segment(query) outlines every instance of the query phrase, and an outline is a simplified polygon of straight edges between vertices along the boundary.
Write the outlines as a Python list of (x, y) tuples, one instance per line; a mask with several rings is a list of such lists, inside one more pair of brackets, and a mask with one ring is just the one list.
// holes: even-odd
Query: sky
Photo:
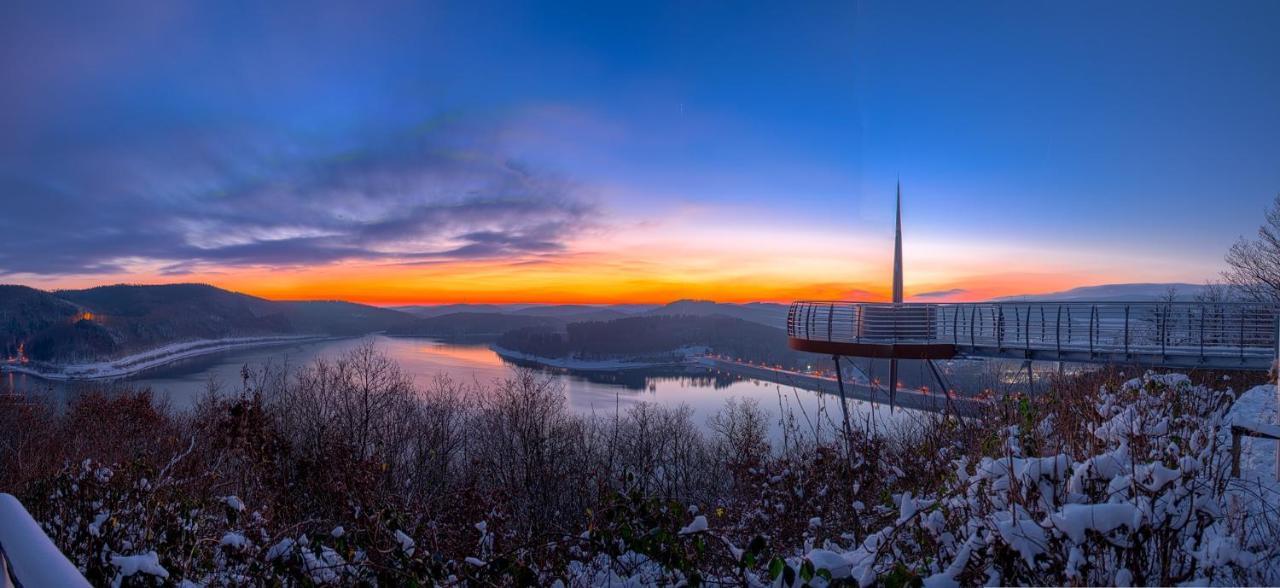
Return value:
[(902, 182), (906, 294), (917, 299), (968, 300), (1120, 282), (1200, 282), (1217, 277), (1230, 244), (1255, 232), (1280, 183), (1280, 2), (636, 2), (125, 2), (3, 3), (0, 21), (0, 281), (56, 289), (115, 283), (201, 282), (275, 299), (342, 299), (379, 304), (474, 302), (619, 303), (697, 298), (719, 300), (884, 299), (890, 283), (894, 186)]

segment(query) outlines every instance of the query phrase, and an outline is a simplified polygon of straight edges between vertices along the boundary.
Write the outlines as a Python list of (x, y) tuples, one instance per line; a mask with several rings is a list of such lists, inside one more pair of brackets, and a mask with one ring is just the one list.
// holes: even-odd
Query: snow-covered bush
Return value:
[[(686, 410), (646, 404), (597, 417), (572, 414), (554, 381), (528, 371), (486, 386), (468, 386), (441, 379), (420, 390), (387, 358), (364, 349), (331, 363), (310, 365), (289, 376), (246, 373), (241, 393), (210, 398), (191, 413), (171, 414), (154, 406), (146, 395), (88, 395), (61, 414), (39, 412), (43, 428), (8, 434), (37, 455), (1, 454), (4, 479), (65, 553), (96, 584), (465, 584), (816, 585), (837, 584), (1246, 584), (1279, 582), (1276, 505), (1257, 499), (1257, 490), (1229, 477), (1231, 391), (1193, 385), (1183, 376), (1156, 375), (1100, 387), (1086, 379), (1055, 381), (1053, 394), (997, 400), (989, 413), (969, 420), (928, 414), (890, 429), (856, 422), (845, 435), (838, 410), (796, 415), (785, 408), (773, 417), (753, 402), (732, 401), (701, 430)], [(768, 419), (781, 418), (783, 438), (768, 439)]]
[(1064, 416), (1049, 402), (1040, 403), (1048, 412), (1029, 411), (1028, 422), (999, 429), (1000, 454), (954, 460), (954, 469), (941, 490), (921, 495), (905, 491), (892, 497), (897, 517), (874, 532), (847, 542), (834, 541), (785, 560), (786, 568), (824, 570), (835, 580), (848, 579), (861, 584), (922, 578), (926, 586), (987, 584), (1080, 585), (1274, 584), (1280, 580), (1280, 551), (1272, 522), (1261, 516), (1247, 516), (1229, 483), (1230, 447), (1228, 412), (1232, 394), (1192, 385), (1184, 375), (1148, 376), (1097, 394), (1082, 433), (1083, 451), (1054, 451), (1070, 444), (1054, 421)]

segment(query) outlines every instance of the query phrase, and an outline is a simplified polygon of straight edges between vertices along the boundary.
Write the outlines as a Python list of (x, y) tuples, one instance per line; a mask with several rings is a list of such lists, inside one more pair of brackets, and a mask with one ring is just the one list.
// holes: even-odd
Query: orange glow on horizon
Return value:
[[(880, 238), (847, 232), (814, 232), (764, 228), (673, 225), (621, 231), (571, 242), (565, 252), (511, 259), (445, 260), (419, 264), (353, 261), (303, 267), (197, 267), (190, 275), (162, 275), (163, 264), (134, 267), (127, 274), (28, 280), (28, 285), (44, 288), (81, 288), (110, 283), (206, 283), (230, 290), (276, 300), (342, 300), (383, 306), (456, 303), (629, 304), (662, 304), (683, 298), (726, 302), (789, 302), (800, 299), (888, 301), (892, 250)], [(1135, 265), (1120, 257), (1102, 259), (1105, 265), (1093, 266), (1094, 259), (1037, 254), (983, 243), (933, 242), (924, 237), (906, 251), (906, 287), (908, 300), (918, 302), (974, 301), (1003, 296), (1044, 293), (1103, 283), (1188, 279), (1184, 276), (1155, 274), (1136, 276), (1124, 269)]]
[[(175, 278), (130, 276), (125, 282), (151, 284), (197, 282), (273, 300), (341, 300), (381, 306), (464, 303), (605, 304), (663, 304), (680, 299), (696, 299), (730, 303), (763, 302), (788, 303), (798, 299), (887, 301), (890, 297), (889, 287), (849, 275), (848, 282), (818, 281), (808, 276), (786, 276), (785, 272), (761, 270), (720, 275), (624, 274), (617, 270), (588, 267), (559, 267), (513, 270), (500, 264), (448, 264), (427, 269), (408, 270), (399, 266), (349, 267), (323, 267), (285, 270), (273, 269), (249, 269), (234, 273), (196, 274)], [(949, 302), (983, 300), (1001, 296), (1046, 293), (1083, 285), (1078, 275), (1003, 274), (992, 276), (958, 276), (955, 282), (922, 284), (906, 282), (909, 302)], [(109, 283), (95, 280), (81, 283), (64, 283), (58, 287), (78, 288)], [(917, 293), (964, 290), (950, 295), (918, 297)]]

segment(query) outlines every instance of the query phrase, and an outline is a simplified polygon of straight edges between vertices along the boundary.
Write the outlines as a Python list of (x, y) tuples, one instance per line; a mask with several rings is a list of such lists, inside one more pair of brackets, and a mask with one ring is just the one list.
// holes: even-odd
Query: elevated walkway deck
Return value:
[(995, 358), (1121, 364), (1189, 369), (1200, 368), (1269, 371), (1279, 355), (1280, 306), (1274, 304), (1177, 302), (1068, 302), (880, 303), (828, 301), (801, 301), (791, 305), (786, 322), (790, 346), (797, 350), (841, 356), (905, 359), (962, 359)]

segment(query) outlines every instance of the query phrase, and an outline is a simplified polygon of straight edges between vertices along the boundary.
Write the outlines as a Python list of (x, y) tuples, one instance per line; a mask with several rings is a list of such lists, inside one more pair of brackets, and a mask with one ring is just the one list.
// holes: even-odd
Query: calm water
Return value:
[[(776, 419), (784, 408), (793, 413), (805, 429), (825, 411), (823, 427), (829, 429), (829, 422), (839, 422), (839, 403), (833, 396), (757, 380), (695, 370), (631, 370), (619, 372), (553, 373), (564, 385), (569, 406), (576, 412), (607, 415), (641, 401), (670, 405), (686, 404), (693, 410), (695, 422), (702, 425), (732, 397), (754, 399)], [(157, 396), (179, 411), (193, 405), (208, 391), (211, 381), (225, 391), (239, 390), (242, 367), (267, 365), (297, 367), (322, 357), (336, 357), (363, 343), (364, 339), (346, 339), (235, 350), (186, 360), (144, 372), (125, 380), (128, 384), (150, 386)], [(483, 345), (448, 344), (429, 339), (374, 336), (376, 345), (401, 365), (424, 389), (441, 372), (457, 380), (483, 384), (511, 375), (517, 368)], [(62, 402), (76, 393), (76, 385), (46, 381), (24, 375), (8, 373), (1, 375), (0, 389)], [(892, 415), (886, 406), (850, 400), (851, 418), (887, 423), (920, 418), (918, 414), (900, 409)], [(775, 421), (772, 433), (780, 431)]]

